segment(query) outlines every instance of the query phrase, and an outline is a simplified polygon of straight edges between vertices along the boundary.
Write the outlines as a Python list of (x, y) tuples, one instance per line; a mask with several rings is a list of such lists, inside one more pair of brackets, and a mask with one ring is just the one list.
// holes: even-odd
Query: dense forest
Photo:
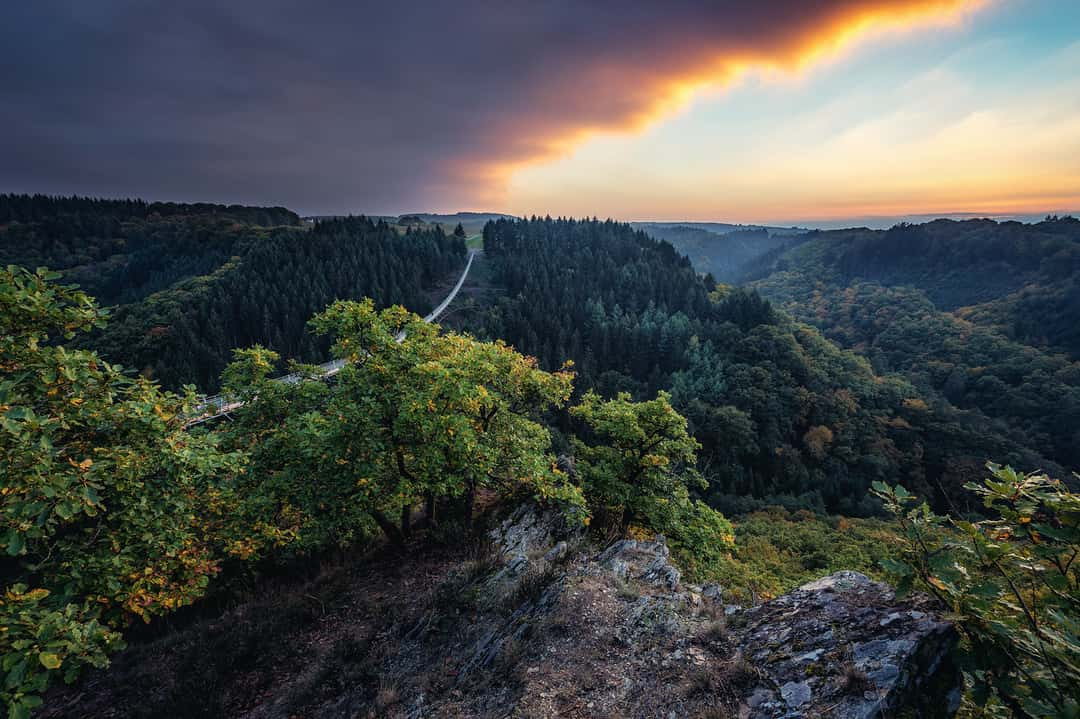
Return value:
[(903, 481), (941, 503), (970, 501), (958, 488), (980, 474), (986, 457), (997, 457), (1021, 466), (1059, 468), (1032, 448), (990, 425), (986, 418), (938, 404), (908, 380), (896, 374), (877, 373), (856, 353), (838, 349), (816, 329), (775, 308), (755, 291), (718, 286), (699, 276), (689, 262), (669, 245), (616, 222), (545, 219), (491, 222), (484, 232), (485, 250), (505, 293), (477, 324), (479, 333), (502, 338), (554, 369), (572, 359), (582, 389), (592, 388), (609, 397), (622, 390), (643, 398), (667, 388), (702, 445), (701, 465), (710, 483), (709, 502), (729, 513), (769, 504), (851, 514), (872, 514), (879, 505), (866, 493), (872, 481)]
[[(485, 277), (497, 287), (465, 316), (476, 337), (427, 324), (399, 304), (426, 310), (426, 291), (462, 263), (466, 234), (423, 225), (403, 230), (364, 218), (327, 219), (308, 228), (254, 224), (290, 219), (274, 210), (169, 205), (174, 214), (153, 213), (144, 203), (12, 197), (3, 251), (116, 280), (116, 268), (140, 266), (132, 245), (174, 254), (159, 269), (169, 287), (147, 294), (143, 278), (135, 300), (106, 311), (56, 273), (10, 266), (0, 272), (0, 457), (4, 471), (0, 524), (2, 698), (12, 718), (28, 718), (60, 678), (74, 681), (85, 667), (105, 667), (139, 620), (165, 632), (164, 617), (221, 607), (268, 576), (289, 577), (325, 559), (383, 545), (402, 556), (468, 543), (481, 548), (480, 512), (537, 504), (600, 548), (615, 538), (663, 533), (688, 580), (723, 582), (726, 599), (754, 603), (832, 567), (882, 572), (902, 591), (919, 588), (949, 607), (959, 633), (969, 707), (992, 707), (998, 716), (1075, 716), (1080, 503), (1061, 464), (1076, 464), (1078, 363), (969, 313), (1006, 312), (1029, 284), (1063, 293), (1072, 276), (1055, 269), (1075, 256), (1075, 220), (1052, 220), (977, 257), (962, 231), (954, 253), (939, 224), (910, 258), (888, 243), (919, 235), (918, 228), (804, 234), (758, 257), (752, 287), (718, 284), (668, 244), (620, 222), (544, 218), (493, 220), (483, 228)], [(161, 388), (189, 379), (222, 386), (241, 402), (227, 422), (200, 424), (197, 399)], [(269, 381), (284, 359), (321, 359), (325, 351), (344, 363), (329, 383), (309, 366), (297, 383)], [(161, 696), (162, 705), (206, 716), (211, 698)], [(223, 262), (206, 273), (186, 277), (203, 241)], [(482, 557), (461, 566), (473, 579), (498, 566)], [(941, 280), (967, 256), (974, 280)], [(979, 274), (1017, 264), (1018, 281)], [(46, 241), (45, 226), (70, 229), (63, 243)]]
[[(1080, 275), (1080, 220), (1054, 218), (1034, 225), (976, 220), (964, 222), (941, 220), (920, 226), (900, 225), (888, 231), (857, 230), (813, 233), (797, 246), (769, 259), (756, 269), (752, 286), (800, 319), (816, 326), (830, 339), (867, 357), (879, 373), (899, 373), (915, 385), (933, 405), (952, 409), (1007, 434), (1051, 460), (1067, 467), (1080, 466), (1080, 365), (1075, 360), (1076, 317), (1080, 315), (1075, 283)], [(1027, 466), (1052, 466), (1044, 462)]]
[(437, 226), (399, 232), (390, 225), (361, 218), (331, 219), (301, 229), (297, 215), (284, 209), (8, 195), (0, 198), (0, 215), (8, 219), (0, 234), (1, 262), (29, 267), (48, 266), (115, 308), (108, 327), (83, 342), (109, 358), (173, 388), (192, 382), (202, 391), (214, 391), (233, 348), (262, 344), (293, 360), (323, 361), (329, 346), (306, 330), (307, 319), (337, 299), (373, 298), (381, 307), (397, 303), (422, 313), (430, 309), (429, 291), (460, 268), (465, 254), (464, 239), (446, 234)]
[(66, 279), (79, 284), (101, 301), (109, 305), (134, 301), (183, 279), (210, 272), (233, 256), (254, 227), (300, 226), (300, 217), (287, 209), (201, 204), (149, 203), (139, 200), (113, 200), (35, 195), (0, 195), (0, 265), (13, 264), (31, 268), (42, 266), (64, 271)]

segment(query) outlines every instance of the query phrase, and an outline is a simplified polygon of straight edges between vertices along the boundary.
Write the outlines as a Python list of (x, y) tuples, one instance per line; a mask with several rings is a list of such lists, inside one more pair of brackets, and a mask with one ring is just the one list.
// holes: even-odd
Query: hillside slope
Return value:
[(1019, 325), (1007, 332), (1008, 313), (1020, 311), (1021, 296), (1063, 299), (1080, 276), (1080, 221), (1057, 220), (1031, 225), (985, 221), (956, 222), (940, 220), (924, 226), (902, 226), (886, 232), (863, 230), (818, 233), (757, 269), (751, 286), (803, 321), (818, 327), (828, 338), (867, 357), (878, 373), (901, 373), (935, 402), (996, 424), (1022, 444), (1067, 467), (1080, 466), (1080, 364), (1056, 349), (1080, 323), (1080, 307), (1040, 305), (1034, 298), (1026, 308), (1022, 325), (1041, 328), (1036, 342)]
[(739, 277), (748, 265), (765, 254), (783, 246), (798, 234), (798, 230), (710, 223), (633, 223), (634, 227), (657, 239), (669, 242), (682, 254), (689, 257), (698, 273), (708, 273), (721, 282), (732, 282)]
[(136, 646), (116, 659), (110, 670), (89, 675), (79, 688), (54, 691), (42, 716), (91, 718), (227, 716), (254, 719), (439, 716), (478, 719), (510, 717), (780, 717), (795, 712), (804, 717), (890, 717), (915, 710), (923, 717), (949, 716), (955, 709), (959, 676), (947, 657), (956, 635), (921, 597), (898, 601), (887, 588), (851, 571), (834, 574), (769, 603), (746, 609), (726, 603), (720, 587), (683, 584), (663, 541), (622, 540), (604, 549), (567, 530), (557, 516), (523, 506), (490, 532), (487, 548), (479, 552), (418, 547), (407, 559), (384, 557), (326, 572), (309, 584), (257, 599), (217, 618)]
[(572, 359), (578, 387), (612, 395), (623, 390), (641, 398), (669, 389), (676, 407), (687, 417), (701, 446), (701, 466), (709, 482), (708, 501), (726, 513), (735, 514), (770, 504), (865, 516), (880, 509), (866, 494), (872, 481), (902, 482), (944, 506), (971, 501), (959, 487), (980, 477), (987, 456), (1019, 466), (1059, 469), (1039, 451), (1041, 444), (1017, 440), (988, 418), (938, 404), (916, 385), (885, 367), (875, 370), (864, 358), (827, 340), (805, 315), (780, 311), (755, 290), (712, 286), (674, 247), (614, 221), (536, 220), (491, 222), (485, 229), (485, 253), (494, 281), (506, 289), (484, 315), (475, 315), (469, 329), (483, 336), (501, 338), (553, 369)]
[(299, 216), (283, 208), (268, 208), (207, 204), (149, 203), (139, 200), (109, 200), (21, 195), (0, 195), (0, 266), (14, 264), (32, 269), (43, 266), (57, 270), (108, 306), (136, 301), (177, 282), (214, 271), (260, 234), (259, 228), (300, 226)]
[(743, 280), (757, 280), (774, 273), (789, 271), (818, 274), (817, 280), (836, 286), (869, 281), (889, 287), (906, 286), (922, 291), (935, 307), (994, 330), (1021, 343), (1068, 354), (1074, 359), (1080, 357), (1080, 338), (1075, 320), (1080, 314), (1080, 219), (1054, 217), (1032, 224), (986, 220), (937, 220), (919, 225), (902, 224), (883, 232), (861, 229), (809, 233), (800, 240), (809, 242), (811, 249), (763, 257), (745, 270)]
[(337, 299), (373, 298), (381, 307), (399, 303), (422, 315), (431, 309), (429, 291), (461, 268), (465, 257), (464, 241), (436, 225), (408, 228), (357, 217), (337, 218), (302, 227), (299, 216), (283, 208), (270, 208), (0, 194), (0, 266), (11, 264), (60, 270), (65, 281), (77, 284), (114, 310), (108, 328), (84, 344), (102, 352), (106, 359), (130, 367), (172, 389), (190, 382), (206, 393), (218, 389), (219, 376), (235, 349), (260, 343), (287, 358), (310, 362), (325, 361), (328, 348), (308, 331), (306, 320)]
[(112, 361), (119, 361), (172, 388), (190, 382), (206, 393), (217, 388), (219, 375), (231, 358), (233, 349), (259, 344), (297, 361), (315, 362), (326, 361), (328, 345), (309, 332), (307, 319), (337, 299), (373, 298), (380, 307), (398, 304), (424, 315), (432, 308), (428, 291), (464, 266), (465, 243), (436, 229), (398, 233), (386, 225), (362, 217), (320, 222), (310, 230), (282, 229), (261, 230), (237, 249), (237, 255), (209, 274), (186, 280), (134, 303), (118, 307), (107, 329), (92, 340), (92, 346)]

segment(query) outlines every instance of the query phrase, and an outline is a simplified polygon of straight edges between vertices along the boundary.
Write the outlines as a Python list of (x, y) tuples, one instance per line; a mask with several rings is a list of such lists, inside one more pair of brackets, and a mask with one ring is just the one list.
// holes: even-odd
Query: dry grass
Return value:
[(621, 578), (615, 578), (616, 593), (619, 598), (628, 601), (635, 601), (642, 595), (637, 586)]
[(520, 668), (521, 660), (525, 652), (525, 647), (521, 642), (511, 637), (506, 639), (503, 643), (492, 667), (492, 678), (501, 680), (508, 683), (514, 680)]
[(706, 668), (697, 668), (689, 673), (687, 685), (684, 688), (684, 695), (689, 698), (707, 695), (714, 695), (722, 688), (721, 681), (721, 677), (713, 670)]
[(552, 584), (560, 578), (561, 574), (556, 568), (549, 566), (538, 567), (530, 566), (503, 598), (502, 605), (505, 611), (513, 611), (526, 602), (536, 602)]
[(720, 603), (706, 598), (696, 607), (694, 612), (696, 616), (715, 620), (725, 618), (725, 613), (724, 606)]
[(732, 719), (737, 715), (731, 711), (726, 707), (722, 705), (718, 705), (704, 708), (693, 715), (694, 719)]
[(461, 572), (463, 584), (467, 584), (492, 573), (499, 568), (502, 562), (497, 550), (491, 542), (485, 538), (474, 542), (468, 547), (465, 560), (462, 564)]
[(725, 620), (721, 618), (711, 620), (703, 624), (700, 629), (697, 636), (699, 641), (704, 644), (720, 644), (725, 643), (729, 636), (727, 625)]
[(737, 654), (734, 658), (726, 664), (723, 670), (723, 674), (725, 682), (730, 688), (738, 690), (744, 689), (752, 685), (759, 680), (759, 676), (758, 671), (754, 665), (747, 660), (740, 654)]
[(853, 694), (861, 694), (866, 691), (873, 690), (875, 686), (866, 673), (858, 669), (851, 661), (846, 661), (842, 667), (842, 672), (839, 679), (839, 685), (841, 690), (846, 693)]
[(383, 711), (396, 704), (400, 701), (400, 695), (396, 686), (391, 682), (385, 680), (381, 682), (374, 699), (374, 705), (378, 710)]

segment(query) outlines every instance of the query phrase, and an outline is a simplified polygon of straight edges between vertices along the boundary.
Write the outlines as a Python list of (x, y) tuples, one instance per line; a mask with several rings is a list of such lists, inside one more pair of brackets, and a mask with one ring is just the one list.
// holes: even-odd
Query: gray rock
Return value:
[(569, 547), (568, 543), (564, 540), (562, 540), (545, 553), (544, 560), (550, 562), (557, 561), (563, 558), (568, 553)]
[(612, 558), (606, 563), (606, 567), (611, 570), (614, 576), (620, 579), (624, 580), (628, 578), (630, 569), (629, 565), (621, 559), (617, 558)]
[(777, 700), (774, 692), (763, 687), (757, 687), (746, 700), (747, 705), (751, 710), (764, 709), (773, 706)]
[(493, 591), (497, 591), (500, 586), (505, 590), (506, 585), (514, 583), (524, 575), (528, 569), (530, 563), (528, 558), (523, 554), (517, 554), (510, 559), (504, 566), (487, 580), (487, 585)]
[(666, 587), (667, 589), (674, 590), (678, 588), (681, 576), (680, 571), (668, 563), (666, 553), (666, 551), (664, 556), (657, 556), (645, 569), (641, 574), (640, 578), (654, 585)]
[(790, 682), (781, 686), (780, 691), (782, 697), (789, 707), (794, 708), (798, 708), (810, 701), (812, 696), (812, 690), (809, 683), (805, 682)]
[(504, 556), (525, 555), (551, 546), (554, 536), (562, 530), (565, 523), (550, 510), (542, 511), (532, 504), (522, 504), (508, 518), (490, 532), (489, 536)]
[[(929, 599), (920, 595), (898, 602), (889, 587), (855, 572), (843, 571), (806, 584), (791, 593), (743, 612), (744, 628), (737, 631), (733, 640), (737, 650), (754, 659), (763, 681), (744, 692), (750, 717), (780, 717), (795, 708), (800, 716), (826, 716), (844, 719), (866, 719), (894, 716), (903, 709), (921, 717), (949, 717), (957, 707), (947, 699), (960, 687), (960, 675), (951, 662), (951, 650), (958, 637), (949, 623), (937, 619)], [(787, 708), (761, 703), (762, 690), (778, 686)]]
[(723, 588), (717, 584), (705, 584), (701, 590), (701, 595), (716, 602), (720, 602), (722, 600)]
[[(681, 577), (680, 571), (668, 562), (670, 553), (663, 535), (658, 535), (654, 541), (643, 541), (630, 539), (617, 541), (600, 554), (597, 560), (601, 566), (614, 571), (618, 568), (620, 576), (627, 577), (632, 576), (653, 585), (674, 591), (678, 588)], [(622, 574), (622, 568), (625, 564), (627, 570)]]

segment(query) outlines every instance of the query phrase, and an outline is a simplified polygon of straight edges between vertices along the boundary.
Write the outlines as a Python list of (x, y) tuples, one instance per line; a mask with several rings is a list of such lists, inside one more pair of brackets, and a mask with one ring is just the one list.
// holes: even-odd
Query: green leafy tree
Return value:
[(0, 602), (0, 693), (12, 717), (24, 716), (40, 702), (37, 696), (56, 673), (71, 681), (83, 665), (103, 666), (108, 652), (120, 647), (120, 629), (136, 616), (145, 620), (190, 603), (202, 595), (228, 547), (231, 494), (217, 480), (234, 472), (239, 457), (219, 451), (212, 437), (185, 433), (182, 418), (191, 412), (194, 396), (165, 393), (146, 380), (130, 378), (92, 352), (70, 349), (59, 343), (103, 324), (105, 315), (87, 295), (54, 282), (58, 275), (9, 267), (0, 273), (0, 482), (0, 546), (6, 558), (1, 565), (4, 595)]
[(254, 399), (238, 413), (234, 441), (251, 450), (256, 461), (250, 479), (253, 493), (270, 492), (276, 517), (264, 516), (266, 523), (284, 529), (281, 520), (299, 517), (304, 546), (350, 543), (363, 536), (373, 522), (397, 542), (409, 533), (412, 510), (423, 502), (430, 516), (438, 502), (462, 500), (467, 523), (478, 491), (485, 489), (508, 495), (525, 491), (538, 498), (561, 503), (581, 519), (585, 513), (581, 493), (556, 466), (549, 452), (550, 434), (538, 421), (540, 412), (563, 405), (572, 390), (572, 375), (568, 370), (549, 374), (538, 369), (533, 361), (501, 343), (483, 343), (462, 335), (445, 334), (399, 306), (377, 311), (372, 300), (358, 302), (337, 302), (311, 321), (315, 331), (334, 337), (333, 353), (346, 363), (331, 385), (312, 390), (306, 382), (291, 384), (266, 382), (254, 368), (269, 360), (252, 354), (241, 354), (225, 375), (230, 391)]
[(1080, 497), (1062, 482), (1040, 474), (1027, 474), (989, 463), (990, 478), (965, 486), (980, 497), (991, 518), (976, 522), (939, 516), (901, 487), (874, 484), (874, 492), (899, 521), (904, 540), (897, 557), (881, 563), (896, 579), (900, 594), (915, 588), (927, 591), (949, 606), (963, 635), (962, 654), (973, 705), (987, 716), (1080, 717), (1080, 532)]
[(576, 462), (587, 496), (614, 518), (620, 531), (625, 532), (636, 520), (659, 530), (674, 524), (678, 509), (676, 499), (687, 496), (688, 485), (704, 489), (705, 484), (694, 468), (698, 443), (688, 434), (686, 420), (671, 407), (668, 393), (660, 392), (654, 400), (634, 403), (628, 393), (621, 393), (613, 400), (606, 401), (591, 391), (571, 411), (571, 415), (581, 420), (595, 438), (593, 445), (576, 438), (573, 443)]
[(575, 437), (573, 444), (575, 459), (585, 494), (599, 515), (608, 517), (616, 530), (624, 534), (635, 523), (672, 536), (682, 564), (694, 574), (702, 573), (735, 540), (732, 527), (723, 516), (700, 501), (691, 500), (689, 490), (693, 488), (704, 490), (707, 485), (695, 468), (697, 441), (687, 433), (687, 420), (673, 409), (667, 393), (661, 392), (651, 401), (633, 402), (626, 392), (607, 402), (590, 391), (570, 413), (582, 421), (593, 439), (591, 444)]

